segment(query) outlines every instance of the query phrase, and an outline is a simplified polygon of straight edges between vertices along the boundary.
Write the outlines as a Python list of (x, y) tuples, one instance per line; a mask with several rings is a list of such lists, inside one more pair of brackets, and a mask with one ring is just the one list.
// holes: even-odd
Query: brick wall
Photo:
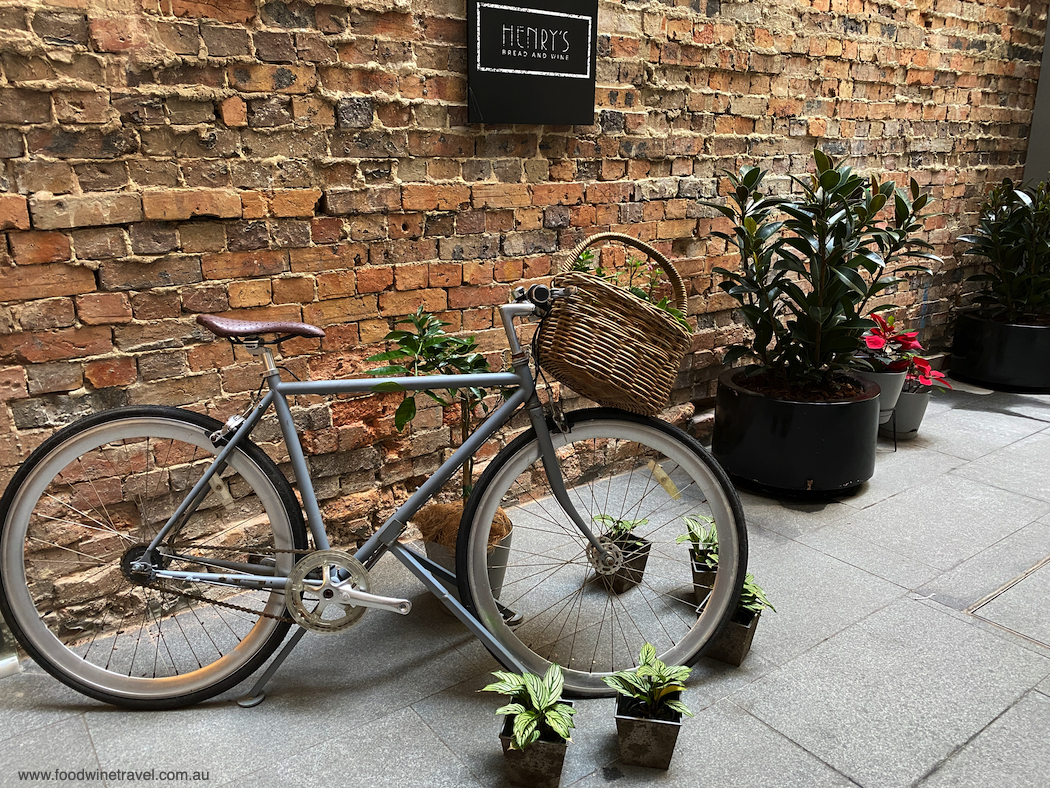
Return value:
[[(548, 276), (554, 255), (593, 231), (613, 228), (651, 241), (677, 261), (690, 287), (690, 314), (700, 329), (674, 396), (679, 404), (711, 396), (720, 347), (740, 331), (708, 271), (727, 262), (722, 245), (708, 236), (715, 220), (694, 200), (716, 194), (721, 170), (755, 162), (781, 176), (806, 168), (813, 145), (846, 156), (861, 170), (915, 178), (935, 195), (926, 228), (946, 262), (893, 297), (931, 343), (944, 342), (950, 309), (967, 296), (951, 241), (971, 224), (986, 184), (1022, 173), (1046, 20), (1046, 2), (798, 0), (775, 4), (710, 0), (601, 0), (595, 125), (578, 127), (487, 127), (466, 125), (464, 0), (365, 0), (346, 5), (225, 0), (15, 0), (0, 7), (0, 232), (0, 479), (56, 426), (94, 408), (125, 403), (175, 403), (225, 416), (243, 406), (259, 379), (248, 359), (194, 325), (197, 312), (308, 321), (326, 327), (326, 340), (287, 343), (287, 365), (301, 375), (328, 376), (360, 371), (393, 321), (423, 303), (458, 329), (478, 334), (486, 351), (498, 352), (502, 339), (492, 320), (510, 285)], [(298, 412), (330, 514), (362, 529), (436, 461), (450, 428), (436, 411), (419, 417), (411, 443), (391, 427), (397, 395), (371, 401), (302, 404)]]

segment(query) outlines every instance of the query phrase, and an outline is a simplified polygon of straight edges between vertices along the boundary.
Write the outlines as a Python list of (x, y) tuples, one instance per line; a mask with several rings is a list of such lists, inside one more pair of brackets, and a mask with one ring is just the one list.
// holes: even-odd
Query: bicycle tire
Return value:
[[(615, 671), (636, 667), (641, 646), (650, 641), (667, 664), (693, 665), (735, 613), (747, 566), (747, 537), (742, 508), (736, 491), (719, 465), (699, 443), (669, 423), (619, 410), (599, 408), (567, 414), (568, 431), (551, 433), (571, 500), (584, 519), (596, 524), (598, 515), (636, 524), (630, 530), (650, 543), (644, 569), (621, 567), (614, 578), (600, 574), (588, 557), (587, 542), (550, 493), (533, 429), (517, 437), (494, 458), (479, 480), (467, 506), (457, 546), (457, 581), (466, 606), (528, 671), (542, 675), (552, 661), (564, 668), (566, 694), (578, 697), (608, 696), (614, 693), (601, 679)], [(677, 541), (687, 531), (681, 516), (702, 514), (714, 520), (720, 547), (717, 575), (709, 592), (693, 584), (689, 544)], [(488, 551), (489, 527), (498, 508), (503, 508), (513, 524), (510, 547), (505, 553)], [(507, 564), (498, 602), (494, 597), (489, 563)]]
[[(290, 624), (273, 617), (284, 616), (284, 593), (185, 582), (169, 591), (134, 582), (127, 569), (193, 486), (218, 451), (208, 437), (222, 425), (210, 417), (176, 408), (145, 406), (106, 411), (77, 421), (45, 441), (17, 471), (0, 501), (0, 607), (20, 645), (46, 672), (89, 697), (126, 708), (161, 709), (191, 705), (229, 689), (255, 671), (282, 642)], [(203, 572), (239, 571), (201, 563), (220, 559), (285, 575), (307, 543), (302, 514), (290, 485), (271, 459), (257, 446), (246, 440), (230, 455), (228, 465), (194, 513), (163, 544), (154, 560), (167, 568)]]

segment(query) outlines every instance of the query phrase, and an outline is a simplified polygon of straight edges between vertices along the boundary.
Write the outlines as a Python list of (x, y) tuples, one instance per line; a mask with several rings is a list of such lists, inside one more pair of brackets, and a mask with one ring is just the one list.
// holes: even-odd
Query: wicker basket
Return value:
[(587, 248), (607, 242), (618, 242), (643, 252), (663, 269), (672, 287), (672, 304), (684, 314), (687, 306), (685, 288), (679, 274), (660, 252), (638, 239), (618, 233), (601, 233), (584, 240), (571, 251), (554, 280), (555, 286), (576, 288), (573, 294), (555, 301), (552, 311), (541, 323), (536, 336), (537, 362), (558, 380), (580, 394), (601, 404), (645, 415), (655, 414), (665, 406), (683, 358), (691, 343), (690, 333), (666, 312), (623, 289), (588, 273), (569, 271), (573, 263)]

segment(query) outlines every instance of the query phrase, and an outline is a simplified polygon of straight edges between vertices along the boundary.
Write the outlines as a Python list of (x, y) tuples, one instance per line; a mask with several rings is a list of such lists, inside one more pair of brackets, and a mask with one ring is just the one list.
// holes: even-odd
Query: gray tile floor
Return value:
[[(751, 655), (740, 669), (705, 660), (697, 667), (686, 698), (698, 716), (686, 722), (671, 769), (665, 774), (618, 763), (610, 700), (578, 702), (576, 737), (569, 749), (562, 784), (585, 786), (801, 786), (1042, 787), (1050, 770), (1050, 627), (1045, 612), (1050, 586), (1050, 442), (1050, 398), (973, 391), (937, 395), (917, 440), (899, 445), (880, 440), (876, 475), (857, 495), (838, 501), (806, 505), (743, 495), (752, 544), (751, 568), (779, 610), (763, 616)], [(201, 771), (214, 786), (503, 786), (495, 697), (476, 693), (497, 666), (486, 652), (393, 562), (376, 579), (377, 592), (413, 595), (415, 610), (406, 621), (373, 612), (347, 634), (307, 637), (270, 684), (268, 699), (255, 709), (240, 709), (227, 697), (174, 713), (132, 713), (105, 707), (67, 690), (29, 663), (20, 674), (0, 679), (0, 786), (45, 784), (17, 778), (20, 769)], [(125, 786), (136, 780), (73, 780), (65, 784)]]

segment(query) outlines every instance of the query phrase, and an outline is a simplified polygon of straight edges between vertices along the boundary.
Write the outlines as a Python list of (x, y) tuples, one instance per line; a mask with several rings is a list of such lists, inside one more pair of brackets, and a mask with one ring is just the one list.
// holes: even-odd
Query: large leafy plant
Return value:
[(522, 750), (541, 738), (550, 739), (555, 736), (566, 741), (571, 740), (570, 733), (574, 725), (572, 717), (576, 709), (560, 700), (564, 684), (560, 667), (553, 663), (542, 678), (530, 673), (518, 674), (495, 670), (492, 675), (498, 680), (481, 689), (510, 696), (510, 702), (496, 710), (496, 714), (513, 716), (512, 737), (512, 749)]
[(919, 216), (929, 199), (913, 179), (906, 193), (890, 181), (863, 178), (848, 167), (815, 149), (815, 171), (806, 177), (791, 177), (799, 192), (788, 196), (774, 196), (765, 189), (766, 172), (750, 165), (728, 176), (732, 187), (727, 204), (705, 202), (732, 222), (731, 232), (714, 232), (739, 253), (740, 265), (737, 270), (714, 268), (724, 279), (719, 286), (739, 303), (741, 317), (754, 334), (751, 342), (730, 346), (726, 362), (748, 357), (775, 384), (801, 388), (829, 386), (837, 372), (850, 368), (865, 331), (875, 324), (862, 315), (873, 299), (901, 281), (900, 273), (929, 270), (922, 265), (903, 264), (905, 257), (937, 259), (928, 243), (915, 236), (923, 228)]
[[(449, 375), (458, 374), (478, 374), (490, 372), (490, 367), (484, 356), (478, 352), (475, 337), (453, 337), (443, 331), (448, 324), (423, 310), (422, 305), (415, 313), (397, 321), (398, 325), (407, 325), (408, 329), (391, 331), (384, 339), (397, 345), (392, 350), (370, 356), (367, 360), (372, 363), (385, 362), (383, 366), (370, 370), (368, 374), (377, 375), (410, 376), (433, 374)], [(464, 386), (437, 390), (427, 389), (420, 393), (447, 407), (458, 404), (460, 408), (461, 443), (469, 436), (475, 411), (480, 406), (484, 411), (484, 390), (477, 387)], [(417, 414), (416, 394), (407, 394), (395, 413), (395, 427), (400, 432)], [(462, 492), (464, 500), (469, 496), (473, 472), (473, 459), (469, 457), (464, 464)], [(404, 390), (395, 383), (378, 383), (376, 390)]]
[(604, 682), (620, 694), (635, 700), (638, 716), (654, 719), (666, 718), (668, 711), (691, 716), (695, 716), (676, 695), (685, 689), (684, 683), (692, 670), (684, 666), (668, 666), (657, 658), (655, 647), (647, 642), (641, 649), (638, 667), (633, 670), (619, 671), (610, 676), (602, 678)]
[(959, 238), (968, 245), (966, 253), (984, 260), (984, 270), (968, 280), (986, 283), (986, 291), (975, 299), (990, 316), (1011, 323), (1045, 323), (1050, 315), (1050, 186), (1045, 182), (1032, 186), (1017, 188), (1011, 180), (1007, 179), (992, 189), (982, 207), (978, 225), (974, 232)]

